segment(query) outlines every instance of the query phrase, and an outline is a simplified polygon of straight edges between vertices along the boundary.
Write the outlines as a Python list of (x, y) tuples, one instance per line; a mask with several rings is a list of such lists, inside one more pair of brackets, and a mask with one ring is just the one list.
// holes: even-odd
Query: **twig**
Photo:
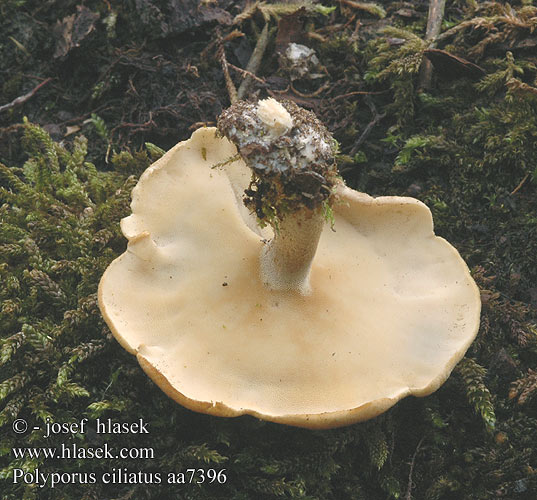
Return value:
[(528, 172), (517, 186), (510, 194), (511, 196), (517, 193), (522, 187), (525, 183), (528, 178), (529, 178), (530, 174)]
[(424, 439), (424, 437), (422, 437), (418, 443), (418, 444), (412, 457), (409, 473), (408, 480), (407, 491), (404, 500), (412, 500), (411, 489), (412, 491), (412, 476), (417, 454)]
[(425, 40), (433, 40), (439, 35), (443, 18), (445, 6), (445, 0), (430, 0), (428, 15), (428, 19)]
[[(440, 33), (445, 7), (445, 0), (430, 0), (428, 15), (428, 19), (425, 40), (427, 41), (431, 41), (437, 38)], [(419, 85), (420, 88), (427, 89), (431, 87), (432, 75), (433, 67), (431, 62), (427, 58), (423, 58), (420, 70)], [(434, 43), (431, 43), (430, 47), (434, 47)]]
[(152, 115), (152, 111), (149, 111), (149, 119), (144, 123), (133, 123), (127, 122), (121, 123), (115, 127), (110, 131), (110, 136), (118, 129), (125, 128), (133, 128), (132, 133), (143, 131), (145, 131), (151, 128), (151, 126), (156, 127), (156, 123), (153, 120)]
[(339, 95), (331, 99), (333, 100), (333, 101), (349, 97), (356, 95), (376, 95), (383, 94), (389, 92), (389, 90), (385, 90), (383, 91), (355, 91), (344, 94)]
[[(356, 14), (354, 14), (344, 25), (342, 31), (348, 28), (348, 27), (356, 18)], [(357, 29), (358, 24), (355, 25), (355, 26), (355, 32)], [(358, 19), (357, 23), (361, 22)], [(353, 33), (352, 37), (354, 35), (354, 31)]]
[(0, 107), (0, 112), (8, 110), (16, 106), (24, 103), (30, 99), (37, 91), (48, 83), (52, 80), (52, 78), (48, 78), (39, 84), (32, 90), (26, 94), (18, 97), (11, 102)]
[(323, 43), (327, 42), (328, 38), (319, 33), (312, 31), (308, 31), (306, 34), (306, 36), (310, 39)]
[(258, 77), (254, 74), (248, 71), (238, 67), (228, 62), (227, 64), (229, 68), (233, 69), (239, 73), (244, 77), (249, 77), (262, 84), (266, 84), (266, 81), (263, 79)]
[(231, 103), (232, 104), (238, 100), (237, 91), (235, 86), (230, 76), (229, 71), (228, 64), (225, 53), (224, 44), (221, 35), (219, 31), (217, 31), (217, 40), (218, 46), (217, 55), (220, 62), (222, 66), (223, 71), (229, 98)]
[[(269, 34), (268, 23), (265, 24), (259, 37), (255, 48), (246, 67), (246, 71), (255, 74), (260, 67), (263, 56), (268, 44), (269, 38)], [(242, 82), (238, 90), (237, 95), (238, 99), (242, 99), (247, 95), (253, 79), (247, 76)]]
[(291, 86), (289, 83), (288, 85), (285, 89), (281, 90), (271, 89), (267, 89), (267, 91), (273, 98), (275, 94), (287, 94), (291, 88)]
[(373, 115), (373, 119), (366, 127), (352, 148), (349, 153), (350, 156), (356, 154), (361, 145), (366, 139), (375, 125), (383, 118), (387, 115), (385, 113), (379, 114), (378, 113), (372, 99), (367, 95), (364, 100), (370, 109)]
[(305, 98), (312, 98), (317, 96), (331, 86), (329, 82), (327, 82), (321, 86), (315, 91), (311, 93), (303, 93), (297, 90), (294, 86), (292, 82), (291, 81), (290, 86), (291, 90), (300, 97)]

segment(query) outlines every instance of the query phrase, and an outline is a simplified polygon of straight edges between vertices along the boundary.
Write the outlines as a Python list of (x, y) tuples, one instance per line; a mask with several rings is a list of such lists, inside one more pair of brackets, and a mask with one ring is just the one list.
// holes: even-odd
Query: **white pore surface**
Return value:
[(221, 404), (238, 413), (252, 413), (274, 420), (291, 415), (315, 415), (354, 411), (354, 420), (361, 420), (360, 409), (383, 404), (383, 410), (407, 394), (428, 395), (442, 384), (474, 338), (478, 328), (480, 308), (478, 290), (459, 254), (449, 243), (433, 234), (431, 215), (427, 207), (415, 199), (395, 197), (374, 198), (341, 186), (340, 199), (334, 206), (335, 232), (326, 226), (311, 270), (312, 295), (266, 290), (259, 280), (259, 254), (268, 232), (254, 231), (255, 221), (238, 201), (251, 176), (241, 160), (225, 168), (210, 168), (235, 154), (234, 147), (225, 139), (216, 139), (214, 129), (207, 128), (196, 131), (191, 139), (176, 146), (145, 172), (133, 192), (132, 215), (122, 221), (122, 229), (129, 241), (128, 250), (111, 264), (100, 284), (100, 305), (106, 320), (122, 345), (151, 364), (181, 401), (197, 410), (192, 401)]

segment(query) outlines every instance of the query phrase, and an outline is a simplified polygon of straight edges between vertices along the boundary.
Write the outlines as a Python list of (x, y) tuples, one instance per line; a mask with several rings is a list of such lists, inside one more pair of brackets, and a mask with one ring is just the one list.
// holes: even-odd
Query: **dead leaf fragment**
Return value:
[(230, 26), (233, 22), (233, 18), (230, 13), (218, 6), (218, 4), (210, 1), (186, 0), (172, 0), (169, 3), (169, 24), (170, 32), (176, 34), (183, 33), (187, 31), (203, 28), (209, 24), (217, 24), (223, 26)]
[(303, 26), (305, 17), (307, 13), (305, 8), (301, 8), (292, 13), (281, 17), (278, 22), (278, 30), (275, 44), (277, 53), (283, 53), (287, 48), (290, 43), (294, 43), (303, 44), (305, 41), (305, 35)]
[(100, 18), (99, 13), (94, 13), (84, 6), (79, 5), (77, 8), (77, 13), (64, 17), (62, 21), (58, 20), (53, 30), (56, 41), (56, 46), (53, 58), (65, 57), (72, 48), (79, 47), (82, 41), (94, 30), (96, 21)]
[(81, 127), (76, 125), (72, 126), (68, 126), (66, 127), (66, 131), (64, 135), (64, 137), (68, 136), (81, 130)]
[(437, 72), (444, 78), (451, 79), (451, 78), (464, 76), (477, 79), (483, 77), (486, 73), (484, 69), (477, 65), (467, 60), (440, 49), (431, 48), (424, 51), (424, 56), (429, 59)]

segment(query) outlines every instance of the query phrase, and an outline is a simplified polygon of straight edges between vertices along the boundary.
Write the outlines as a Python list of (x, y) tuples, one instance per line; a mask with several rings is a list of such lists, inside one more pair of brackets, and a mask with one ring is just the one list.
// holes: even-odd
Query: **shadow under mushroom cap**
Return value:
[(169, 396), (190, 409), (220, 416), (254, 415), (267, 420), (311, 428), (329, 428), (364, 420), (380, 414), (406, 395), (426, 396), (439, 388), (462, 357), (478, 332), (480, 309), (479, 292), (458, 252), (445, 240), (434, 235), (430, 210), (416, 199), (403, 197), (374, 198), (339, 185), (334, 211), (336, 232), (325, 226), (311, 269), (311, 295), (266, 289), (259, 278), (259, 258), (264, 238), (271, 238), (271, 228), (261, 230), (241, 202), (242, 193), (250, 180), (250, 172), (241, 159), (220, 168), (211, 168), (237, 154), (235, 148), (226, 138), (217, 138), (213, 128), (197, 130), (190, 140), (178, 144), (144, 173), (133, 192), (132, 215), (122, 221), (122, 229), (129, 242), (127, 250), (108, 267), (99, 286), (99, 303), (105, 319), (123, 348), (136, 355), (142, 367)]

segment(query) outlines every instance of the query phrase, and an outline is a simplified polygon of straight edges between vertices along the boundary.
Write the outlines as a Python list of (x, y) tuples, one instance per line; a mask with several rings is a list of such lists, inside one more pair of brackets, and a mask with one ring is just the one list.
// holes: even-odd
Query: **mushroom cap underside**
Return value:
[(260, 283), (258, 257), (271, 229), (260, 230), (240, 200), (251, 173), (240, 159), (228, 162), (237, 152), (228, 139), (216, 137), (214, 128), (196, 130), (191, 139), (178, 144), (144, 173), (133, 192), (132, 215), (122, 220), (122, 230), (129, 241), (127, 251), (110, 264), (99, 285), (99, 303), (104, 317), (121, 346), (137, 356), (142, 367), (169, 396), (190, 409), (220, 416), (254, 415), (267, 420), (310, 428), (329, 428), (364, 420), (380, 414), (406, 395), (426, 396), (436, 390), (447, 378), (478, 332), (480, 309), (479, 292), (458, 252), (445, 240), (434, 235), (430, 211), (423, 203), (409, 197), (371, 197), (340, 185), (334, 206), (335, 232), (326, 224), (311, 268), (311, 294), (269, 290)]

